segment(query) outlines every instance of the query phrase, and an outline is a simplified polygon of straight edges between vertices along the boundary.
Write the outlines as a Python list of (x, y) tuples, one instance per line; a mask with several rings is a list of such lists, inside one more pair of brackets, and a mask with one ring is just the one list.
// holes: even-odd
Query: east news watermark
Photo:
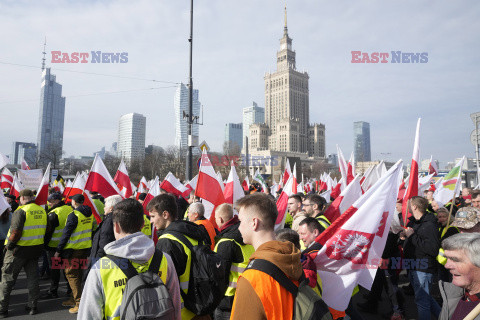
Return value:
[(69, 64), (80, 63), (128, 63), (128, 52), (105, 52), (101, 51), (79, 52), (73, 52), (71, 53), (59, 51), (51, 51), (52, 58), (50, 63), (65, 63)]
[(373, 52), (351, 51), (351, 63), (388, 63), (403, 64), (428, 63), (428, 52), (404, 52), (400, 51), (380, 52)]

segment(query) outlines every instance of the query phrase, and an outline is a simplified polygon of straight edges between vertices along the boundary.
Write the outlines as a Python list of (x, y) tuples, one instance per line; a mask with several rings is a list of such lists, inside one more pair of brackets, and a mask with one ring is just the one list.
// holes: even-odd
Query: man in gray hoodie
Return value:
[[(141, 232), (144, 222), (142, 205), (134, 199), (125, 199), (114, 206), (112, 216), (116, 241), (110, 243), (104, 247), (105, 254), (129, 260), (138, 273), (147, 271), (155, 251), (155, 246), (152, 240)], [(108, 257), (104, 257), (94, 263), (86, 281), (77, 319), (119, 319), (120, 306), (123, 294), (117, 294), (124, 291), (126, 283), (123, 271), (112, 266), (112, 262)], [(176, 319), (181, 319), (181, 302), (178, 278), (171, 257), (163, 252), (163, 256), (160, 265), (159, 275), (167, 288), (175, 308)]]

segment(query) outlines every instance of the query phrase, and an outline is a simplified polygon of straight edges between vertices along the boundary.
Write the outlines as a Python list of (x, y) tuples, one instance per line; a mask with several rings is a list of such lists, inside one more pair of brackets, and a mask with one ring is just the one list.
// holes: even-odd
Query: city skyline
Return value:
[[(444, 167), (446, 162), (463, 155), (474, 157), (474, 149), (469, 140), (473, 125), (469, 115), (478, 110), (479, 65), (476, 60), (479, 36), (475, 33), (480, 5), (472, 0), (438, 4), (433, 10), (427, 1), (411, 2), (404, 6), (376, 1), (369, 5), (313, 2), (287, 3), (289, 32), (294, 40), (297, 57), (310, 76), (310, 122), (324, 122), (326, 133), (326, 154), (333, 154), (338, 143), (346, 155), (353, 150), (350, 128), (353, 121), (361, 117), (376, 129), (370, 140), (375, 149), (371, 159), (403, 160), (408, 162), (411, 158), (416, 119), (422, 117), (420, 157), (427, 158), (432, 153)], [(38, 83), (44, 36), (47, 36), (47, 63), (64, 87), (63, 95), (68, 101), (65, 119), (64, 149), (66, 157), (90, 154), (116, 140), (116, 118), (132, 110), (144, 114), (147, 119), (147, 144), (166, 146), (174, 141), (173, 97), (177, 83), (185, 82), (188, 74), (188, 6), (180, 3), (142, 1), (134, 5), (122, 2), (99, 4), (87, 1), (81, 4), (61, 1), (57, 3), (0, 4), (0, 27), (9, 31), (0, 45), (4, 54), (0, 61), (38, 67), (32, 68), (2, 64), (2, 68), (10, 76), (0, 79), (0, 107), (7, 122), (0, 146), (0, 152), (8, 154), (13, 141), (35, 141), (38, 111)], [(274, 69), (273, 51), (277, 50), (283, 24), (283, 2), (274, 1), (235, 3), (216, 2), (206, 4), (194, 3), (194, 47), (193, 66), (194, 88), (201, 90), (205, 121), (198, 140), (207, 142), (213, 150), (220, 151), (223, 143), (222, 132), (225, 123), (239, 123), (243, 107), (254, 101), (264, 101), (264, 74)], [(75, 52), (99, 50), (110, 52), (128, 52), (128, 64), (51, 64), (52, 50)], [(353, 50), (366, 52), (385, 51), (428, 52), (428, 64), (351, 64)], [(97, 74), (168, 81), (174, 84), (102, 76)], [(28, 125), (20, 130), (14, 130), (26, 115)], [(246, 23), (244, 16), (249, 16), (252, 22)], [(94, 73), (84, 74), (64, 70)]]

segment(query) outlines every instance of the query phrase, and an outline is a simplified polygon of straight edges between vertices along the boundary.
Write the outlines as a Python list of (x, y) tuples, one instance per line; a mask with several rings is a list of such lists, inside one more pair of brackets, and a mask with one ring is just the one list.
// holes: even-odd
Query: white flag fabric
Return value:
[(9, 163), (9, 161), (8, 157), (7, 157), (1, 153), (0, 154), (0, 169), (1, 169)]
[(461, 182), (461, 177), (463, 165), (465, 159), (465, 155), (455, 166), (448, 174), (443, 177), (443, 180), (439, 188), (435, 191), (434, 195), (434, 199), (444, 204), (448, 203), (455, 197), (459, 195), (462, 183)]
[(344, 189), (347, 185), (347, 182), (348, 166), (343, 154), (339, 146), (337, 145), (336, 144), (338, 156), (338, 163), (342, 179), (343, 179), (342, 184), (342, 185)]
[(4, 192), (0, 192), (0, 216), (1, 216), (6, 213), (6, 209), (11, 208), (11, 207), (8, 203), (8, 202), (5, 197), (3, 193)]
[(384, 249), (395, 207), (398, 190), (397, 186), (403, 162), (399, 160), (382, 178), (363, 195), (340, 217), (315, 240), (323, 246), (314, 259), (324, 288), (329, 288), (324, 291), (322, 297), (326, 304), (335, 310), (344, 311), (348, 306), (354, 287), (359, 284), (370, 290), (378, 265)]
[(239, 180), (233, 161), (232, 160), (231, 168), (227, 181), (224, 191), (225, 202), (233, 205), (234, 203), (245, 195), (243, 188)]

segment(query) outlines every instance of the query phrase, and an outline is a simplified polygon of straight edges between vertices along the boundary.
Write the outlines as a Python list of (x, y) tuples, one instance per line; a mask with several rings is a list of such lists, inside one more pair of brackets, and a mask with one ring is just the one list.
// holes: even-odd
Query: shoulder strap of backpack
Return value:
[(298, 287), (287, 277), (283, 271), (274, 264), (266, 260), (262, 259), (253, 259), (250, 263), (246, 269), (254, 269), (265, 273), (269, 275), (279, 283), (283, 287), (288, 291), (296, 298), (298, 291)]
[[(131, 263), (129, 259), (122, 258), (111, 255), (107, 255), (106, 257), (108, 257), (112, 262), (112, 263), (116, 264), (119, 268), (127, 277), (129, 279), (137, 275), (138, 275), (138, 273)], [(126, 269), (119, 265), (119, 260), (126, 260), (127, 262), (127, 267)]]
[(156, 248), (150, 264), (148, 271), (149, 271), (156, 274), (158, 272), (161, 262), (163, 255), (161, 251), (157, 249)]
[[(171, 234), (180, 240), (183, 244), (187, 246), (187, 248), (191, 251), (193, 250), (193, 246), (192, 244), (182, 233), (174, 231), (170, 231), (167, 233)], [(200, 241), (199, 242), (200, 244)]]

